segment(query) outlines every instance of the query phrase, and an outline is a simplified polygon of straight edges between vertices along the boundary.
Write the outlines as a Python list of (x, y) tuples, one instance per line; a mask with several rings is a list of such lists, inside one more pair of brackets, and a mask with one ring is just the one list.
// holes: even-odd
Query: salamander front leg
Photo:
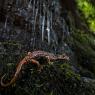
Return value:
[(32, 59), (29, 61), (33, 63), (31, 64), (36, 64), (38, 66), (37, 71), (41, 72), (42, 68), (43, 70), (43, 65), (42, 65), (37, 61), (38, 60)]
[(50, 57), (48, 56), (46, 56), (48, 63), (49, 65), (50, 63)]

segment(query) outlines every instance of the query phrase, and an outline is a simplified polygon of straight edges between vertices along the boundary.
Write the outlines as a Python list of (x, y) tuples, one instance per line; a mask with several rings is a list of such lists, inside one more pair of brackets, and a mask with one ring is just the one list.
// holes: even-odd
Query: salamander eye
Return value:
[(63, 56), (61, 55), (59, 55), (58, 58), (63, 58)]
[(65, 57), (66, 56), (65, 52), (63, 55), (62, 53), (62, 57)]

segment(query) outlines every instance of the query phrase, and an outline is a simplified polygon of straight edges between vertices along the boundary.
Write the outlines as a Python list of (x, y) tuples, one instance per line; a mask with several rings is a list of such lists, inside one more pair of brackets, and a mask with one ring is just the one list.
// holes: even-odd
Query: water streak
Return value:
[(16, 0), (16, 6), (18, 9), (19, 5), (19, 0)]
[(8, 16), (6, 16), (6, 18), (4, 26), (4, 32), (7, 30), (7, 26)]
[(66, 36), (70, 36), (70, 34), (69, 27), (67, 25), (65, 20), (63, 18), (63, 25), (62, 30), (63, 28), (64, 39)]
[(44, 33), (45, 29), (44, 31), (45, 21), (45, 16), (43, 16), (42, 25), (42, 41), (44, 41)]
[[(44, 41), (44, 37), (46, 36), (44, 34), (45, 34), (45, 23), (46, 22), (45, 19), (46, 19), (46, 7), (43, 1), (43, 9), (42, 8), (43, 16), (42, 16), (42, 41)], [(40, 11), (41, 12), (41, 10)], [(41, 7), (41, 6), (40, 7)], [(40, 8), (41, 9), (41, 8)]]
[[(48, 16), (47, 23), (47, 28), (46, 28), (48, 36), (48, 43), (50, 46), (50, 21)], [(48, 11), (48, 13), (49, 13), (49, 12)], [(47, 13), (47, 15), (48, 15), (48, 14)]]
[(28, 9), (31, 9), (32, 8), (31, 4), (32, 0), (30, 0), (28, 4)]
[(50, 26), (51, 30), (51, 35), (53, 35), (53, 38), (55, 42), (55, 45), (58, 45), (58, 41), (57, 36), (54, 31), (53, 28), (53, 22), (52, 11), (51, 14), (50, 18), (51, 24)]
[[(44, 42), (50, 46), (51, 45), (55, 46), (55, 49), (61, 41), (61, 38), (63, 43), (64, 37), (68, 37), (66, 36), (69, 35), (69, 30), (67, 26), (67, 24), (64, 19), (62, 16), (61, 18), (60, 5), (58, 2), (58, 0), (51, 0), (53, 1), (47, 0), (23, 0), (25, 1), (21, 0), (16, 0), (16, 6), (17, 4), (16, 9), (18, 7), (19, 10), (17, 12), (19, 13), (16, 15), (21, 15), (19, 16), (25, 19), (25, 24), (27, 23), (26, 27), (29, 32), (30, 30), (30, 39), (28, 40), (33, 39), (31, 40), (32, 44), (31, 44), (34, 49), (36, 44), (36, 43), (40, 41), (41, 41), (43, 45), (44, 43), (42, 42)], [(7, 20), (8, 18), (6, 17), (4, 28), (5, 31), (7, 27)], [(40, 39), (37, 37), (39, 37), (38, 34), (40, 35)]]

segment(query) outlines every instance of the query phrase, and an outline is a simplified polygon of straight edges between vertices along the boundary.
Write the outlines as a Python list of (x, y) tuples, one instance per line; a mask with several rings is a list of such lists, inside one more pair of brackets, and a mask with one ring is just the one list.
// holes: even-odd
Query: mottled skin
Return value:
[(48, 60), (48, 64), (49, 63), (53, 61), (60, 60), (69, 60), (69, 57), (65, 55), (58, 55), (56, 56), (52, 53), (47, 52), (39, 50), (39, 51), (28, 52), (28, 54), (21, 60), (16, 69), (16, 71), (13, 77), (10, 82), (5, 84), (4, 82), (3, 84), (3, 80), (5, 76), (4, 74), (1, 78), (1, 86), (3, 87), (7, 87), (14, 83), (16, 80), (21, 70), (23, 65), (29, 63), (36, 64), (38, 67), (38, 71), (42, 71), (41, 70), (43, 66), (38, 62), (40, 61), (37, 61), (37, 58), (44, 57)]

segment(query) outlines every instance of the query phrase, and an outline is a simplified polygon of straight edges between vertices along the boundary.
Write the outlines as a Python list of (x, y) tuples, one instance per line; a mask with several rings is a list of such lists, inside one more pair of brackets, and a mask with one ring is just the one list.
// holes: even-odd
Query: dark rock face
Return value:
[[(65, 44), (64, 39), (68, 37), (69, 33), (69, 30), (64, 19), (61, 15), (61, 6), (59, 2), (54, 0), (50, 2), (51, 1), (43, 1), (43, 2), (35, 0), (31, 1), (25, 0), (24, 1), (22, 0), (21, 1), (15, 0), (16, 1), (11, 0), (7, 1), (7, 0), (4, 1), (0, 0), (1, 4), (5, 5), (3, 6), (0, 5), (1, 13), (0, 11), (1, 16), (0, 25), (0, 41), (3, 42), (3, 41), (8, 42), (20, 44), (21, 48), (25, 49), (23, 50), (29, 50), (40, 49), (54, 52), (61, 51), (63, 47), (64, 48)], [(64, 46), (61, 46), (62, 45)]]

